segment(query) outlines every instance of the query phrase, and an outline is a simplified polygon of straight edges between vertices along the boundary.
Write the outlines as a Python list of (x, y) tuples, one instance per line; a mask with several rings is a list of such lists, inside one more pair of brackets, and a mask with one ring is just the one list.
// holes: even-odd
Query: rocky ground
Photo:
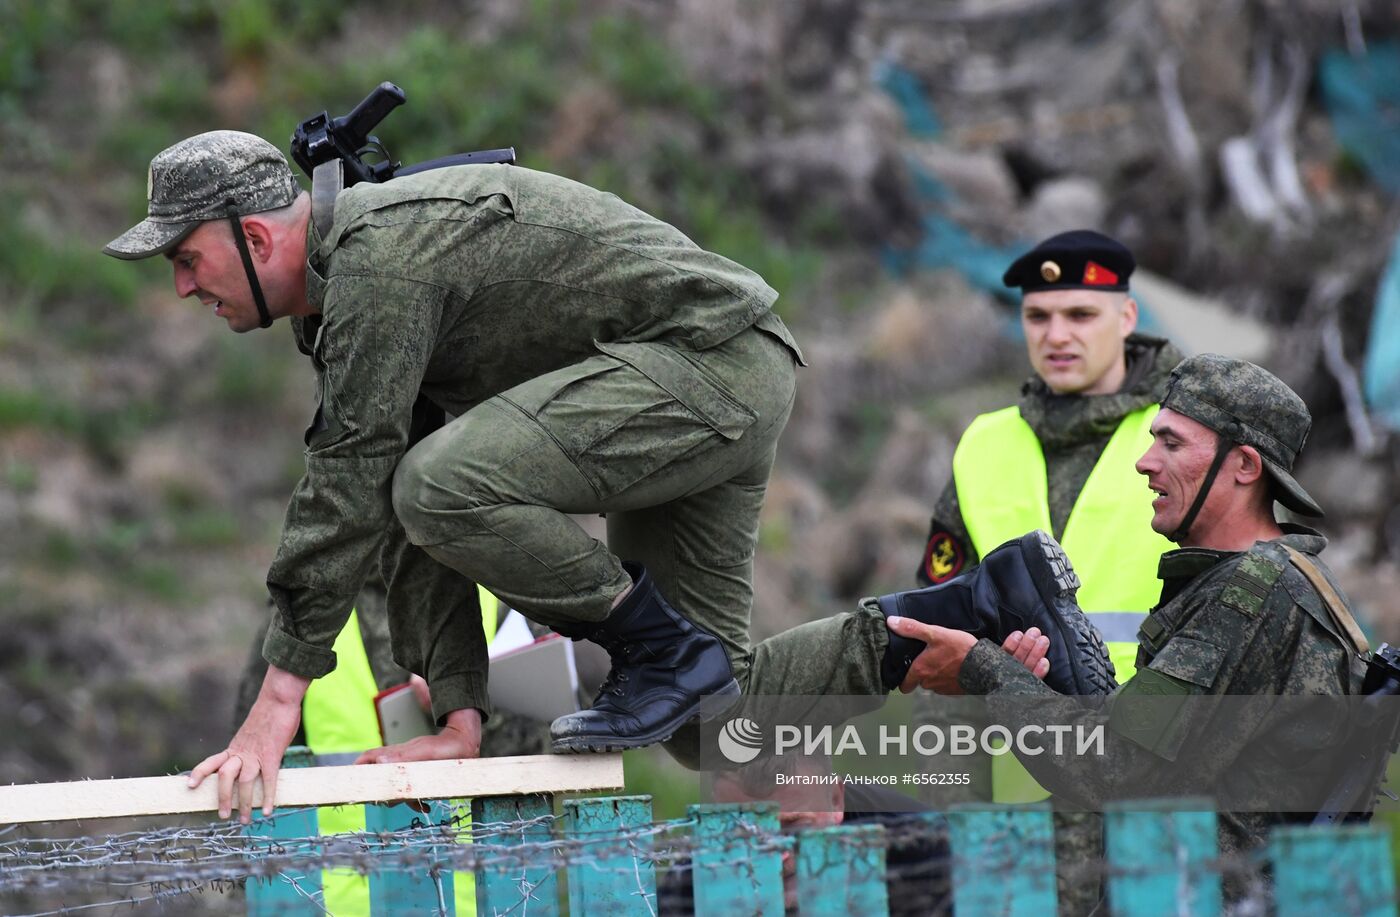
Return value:
[[(1130, 0), (903, 3), (686, 0), (656, 3), (569, 4), (571, 27), (600, 42), (598, 20), (628, 22), (662, 50), (647, 65), (678, 76), (673, 94), (649, 102), (606, 57), (515, 105), (539, 104), (518, 141), (560, 172), (606, 183), (773, 277), (810, 362), (765, 510), (757, 582), (756, 637), (847, 607), (857, 596), (911, 585), (931, 505), (947, 476), (955, 439), (972, 416), (1011, 400), (1026, 367), (1008, 308), (958, 262), (890, 271), (924, 246), (934, 217), (984, 246), (1010, 246), (1065, 228), (1095, 224), (1133, 245), (1145, 269), (1269, 330), (1266, 362), (1307, 396), (1318, 419), (1302, 478), (1329, 510), (1330, 560), (1377, 634), (1397, 635), (1393, 453), (1383, 438), (1363, 448), (1345, 413), (1345, 364), (1359, 364), (1374, 288), (1397, 225), (1393, 203), (1338, 146), (1311, 75), (1322, 50), (1394, 35), (1394, 5)], [(114, 265), (92, 253), (140, 212), (144, 161), (178, 136), (219, 125), (259, 128), (289, 106), (339, 105), (279, 81), (306, 49), (233, 41), (238, 22), (189, 15), (168, 40), (209, 51), (157, 70), (113, 33), (67, 21), (72, 41), (38, 37), (21, 85), (12, 42), (1, 130), (17, 165), (0, 178), (9, 207), (0, 224), (0, 575), (6, 631), (0, 658), (0, 780), (23, 781), (158, 773), (188, 766), (228, 736), (232, 684), (265, 604), (261, 581), (300, 461), (300, 433), (310, 414), (309, 372), (282, 329), (235, 338), (196, 305), (176, 300), (162, 265)], [(496, 1), (462, 14), (449, 4), (416, 3), (414, 15), (447, 38), (429, 39), (358, 5), (314, 49), (357, 59), (341, 86), (377, 83), (401, 41), (424, 68), (437, 47), (509, 47), (526, 13)], [(1231, 141), (1245, 137), (1266, 189), (1251, 198)], [(539, 77), (523, 69), (491, 74), (504, 94)], [(1325, 328), (1337, 328), (1342, 364), (1327, 365)], [(409, 134), (401, 155), (412, 160), (449, 151), (414, 147)]]

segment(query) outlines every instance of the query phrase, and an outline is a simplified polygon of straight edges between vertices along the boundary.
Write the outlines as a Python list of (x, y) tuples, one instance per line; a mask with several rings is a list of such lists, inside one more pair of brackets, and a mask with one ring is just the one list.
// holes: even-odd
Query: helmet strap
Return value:
[(243, 265), (260, 319), (260, 327), (267, 328), (273, 324), (261, 287), (234, 202), (231, 200), (226, 203), (226, 212)]
[(1221, 432), (1219, 436), (1215, 455), (1190, 507), (1175, 530), (1167, 536), (1170, 541), (1179, 544), (1186, 538), (1211, 489), (1226, 456), (1237, 443), (1231, 434)]

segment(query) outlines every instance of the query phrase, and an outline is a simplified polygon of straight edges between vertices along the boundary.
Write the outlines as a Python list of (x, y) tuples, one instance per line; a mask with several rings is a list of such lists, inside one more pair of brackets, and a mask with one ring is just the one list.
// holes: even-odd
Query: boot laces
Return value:
[(619, 640), (606, 647), (609, 651), (611, 667), (598, 692), (599, 697), (610, 693), (616, 696), (621, 696), (629, 676), (625, 671), (621, 671), (622, 667), (631, 664), (631, 652), (634, 646), (630, 641)]

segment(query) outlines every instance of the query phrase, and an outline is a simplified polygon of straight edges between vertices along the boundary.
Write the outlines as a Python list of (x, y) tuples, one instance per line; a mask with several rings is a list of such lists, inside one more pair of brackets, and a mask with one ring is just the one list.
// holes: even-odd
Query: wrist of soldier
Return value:
[(983, 637), (970, 650), (964, 660), (958, 674), (958, 685), (968, 694), (988, 694), (997, 686), (997, 665), (1001, 657), (1011, 658), (997, 644)]
[(480, 710), (475, 708), (464, 708), (451, 711), (444, 718), (443, 730), (452, 729), (471, 735), (479, 736), (482, 726), (482, 714)]
[(300, 705), (304, 697), (312, 679), (298, 675), (273, 665), (269, 665), (259, 693), (259, 699), (283, 705)]
[(491, 712), (485, 672), (464, 672), (451, 675), (430, 677), (429, 682), (434, 723), (442, 726), (450, 714), (460, 710), (475, 709), (483, 722), (490, 718)]

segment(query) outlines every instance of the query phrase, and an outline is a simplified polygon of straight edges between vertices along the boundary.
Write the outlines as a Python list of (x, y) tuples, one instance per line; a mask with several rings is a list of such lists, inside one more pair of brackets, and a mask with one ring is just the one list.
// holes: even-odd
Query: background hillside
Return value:
[(1157, 328), (1181, 332), (1188, 348), (1243, 352), (1277, 371), (1308, 399), (1317, 422), (1300, 476), (1328, 510), (1329, 558), (1376, 634), (1397, 637), (1396, 450), (1356, 393), (1377, 288), (1394, 241), (1397, 211), (1382, 156), (1395, 110), (1379, 108), (1372, 136), (1345, 135), (1320, 72), (1329, 51), (1344, 62), (1372, 59), (1397, 35), (1397, 3), (1306, 0), (939, 0), (664, 0), (401, 1), (213, 0), (0, 2), (0, 573), (0, 779), (15, 782), (161, 773), (188, 767), (228, 738), (234, 682), (266, 602), (263, 581), (287, 498), (301, 468), (301, 431), (311, 416), (311, 374), (284, 327), (237, 338), (196, 303), (176, 299), (165, 262), (123, 264), (99, 255), (101, 245), (144, 214), (144, 174), (151, 155), (184, 136), (217, 127), (255, 131), (283, 147), (296, 122), (323, 109), (342, 114), (382, 79), (402, 85), (410, 98), (378, 134), (405, 163), (458, 151), (515, 145), (523, 163), (609, 189), (767, 277), (809, 358), (762, 527), (755, 635), (846, 608), (857, 596), (911, 586), (932, 504), (947, 477), (955, 438), (976, 413), (1009, 403), (1027, 369), (1011, 305), (995, 295), (995, 278), (1017, 247), (1059, 230), (1095, 225), (1124, 239), (1159, 285), (1145, 299)]

